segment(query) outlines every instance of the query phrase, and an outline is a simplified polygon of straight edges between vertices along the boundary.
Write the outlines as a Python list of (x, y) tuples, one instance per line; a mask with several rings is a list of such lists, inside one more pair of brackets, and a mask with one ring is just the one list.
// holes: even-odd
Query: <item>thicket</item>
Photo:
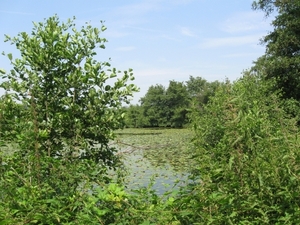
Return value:
[(260, 77), (249, 74), (233, 84), (227, 84), (219, 90), (200, 114), (196, 109), (192, 115), (194, 119), (193, 124), (196, 134), (194, 141), (196, 147), (194, 156), (198, 163), (193, 177), (194, 183), (189, 186), (176, 201), (178, 205), (178, 210), (186, 213), (180, 217), (181, 224), (298, 224), (300, 219), (299, 208), (299, 183), (300, 179), (299, 174), (300, 144), (298, 136), (299, 132), (295, 119), (285, 112), (280, 94), (272, 91), (274, 83), (263, 81)]
[[(94, 224), (115, 222), (108, 205), (118, 202), (119, 196), (123, 197), (123, 193), (112, 184), (107, 172), (108, 168), (117, 168), (119, 161), (115, 154), (116, 149), (108, 144), (114, 137), (114, 130), (121, 128), (124, 115), (119, 110), (138, 88), (129, 82), (134, 79), (131, 68), (122, 75), (107, 62), (99, 62), (94, 59), (99, 49), (104, 48), (105, 39), (100, 37), (100, 33), (106, 29), (103, 23), (99, 29), (87, 24), (78, 29), (75, 24), (73, 19), (66, 22), (60, 22), (58, 16), (53, 16), (43, 22), (35, 23), (31, 35), (24, 32), (13, 38), (6, 36), (6, 40), (12, 43), (20, 52), (21, 58), (14, 59), (11, 53), (6, 54), (13, 68), (7, 73), (1, 69), (2, 87), (7, 92), (2, 98), (0, 104), (1, 145), (0, 160), (1, 164), (0, 177), (0, 224)], [(119, 211), (119, 206), (114, 205), (111, 210)]]

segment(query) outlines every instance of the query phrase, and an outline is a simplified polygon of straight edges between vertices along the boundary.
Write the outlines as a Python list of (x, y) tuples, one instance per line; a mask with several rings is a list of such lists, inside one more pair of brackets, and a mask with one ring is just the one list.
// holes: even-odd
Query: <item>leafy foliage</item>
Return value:
[[(116, 109), (121, 107), (122, 102), (128, 102), (127, 98), (138, 89), (132, 84), (126, 84), (133, 76), (131, 70), (124, 72), (124, 76), (117, 79), (113, 85), (106, 84), (109, 79), (117, 76), (117, 70), (113, 68), (112, 70), (104, 68), (111, 66), (108, 62), (98, 62), (92, 58), (96, 55), (95, 48), (104, 48), (105, 39), (99, 37), (100, 32), (106, 29), (103, 24), (100, 30), (89, 25), (78, 31), (72, 20), (60, 24), (58, 16), (48, 18), (44, 23), (34, 23), (33, 31), (31, 36), (24, 32), (13, 38), (7, 36), (7, 40), (16, 45), (21, 54), (22, 58), (13, 60), (11, 54), (7, 54), (13, 67), (9, 74), (2, 77), (9, 79), (0, 85), (6, 90), (15, 92), (15, 98), (28, 108), (35, 108), (31, 115), (35, 122), (36, 128), (40, 131), (39, 140), (40, 148), (47, 152), (48, 156), (63, 157), (76, 154), (81, 158), (92, 158), (111, 165), (112, 153), (106, 146), (109, 140), (113, 137), (112, 130), (119, 128), (123, 119)], [(65, 151), (64, 145), (71, 146), (71, 151)], [(78, 149), (84, 150), (84, 154), (79, 153)]]
[(277, 9), (278, 14), (273, 21), (274, 30), (267, 35), (261, 40), (263, 44), (266, 44), (266, 53), (256, 61), (256, 65), (252, 68), (256, 71), (264, 72), (265, 79), (276, 79), (276, 89), (282, 89), (284, 98), (293, 98), (299, 101), (300, 99), (299, 72), (300, 35), (299, 31), (300, 23), (300, 1), (282, 0), (273, 1), (261, 0), (259, 1), (255, 1), (253, 5), (255, 9), (260, 9), (266, 12), (267, 15), (275, 9)]
[(218, 81), (209, 82), (203, 78), (201, 77), (196, 77), (190, 76), (188, 81), (186, 81), (186, 84), (189, 95), (194, 105), (196, 105), (200, 108), (201, 108), (206, 104), (207, 104), (210, 98), (210, 97), (214, 95), (217, 89), (222, 83)]
[(148, 123), (147, 119), (144, 115), (144, 113), (143, 108), (139, 105), (131, 105), (128, 107), (124, 107), (123, 109), (125, 113), (125, 126), (129, 127), (140, 128), (148, 125)]
[(183, 125), (187, 123), (187, 117), (186, 119), (187, 110), (190, 104), (189, 103), (189, 97), (188, 92), (186, 86), (183, 82), (170, 81), (169, 85), (166, 91), (166, 116), (168, 123), (169, 126), (174, 127), (183, 127)]
[(150, 86), (146, 94), (142, 99), (141, 97), (141, 105), (143, 108), (144, 112), (144, 116), (147, 118), (149, 126), (154, 127), (156, 127), (160, 125), (166, 124), (165, 107), (166, 102), (165, 95), (165, 87), (162, 85), (157, 85), (153, 86)]
[(0, 139), (3, 140), (8, 141), (8, 142), (16, 139), (19, 134), (25, 129), (26, 129), (26, 124), (23, 123), (23, 119), (26, 115), (26, 110), (22, 105), (17, 103), (13, 100), (12, 96), (7, 93), (0, 97)]
[(118, 157), (114, 154), (115, 149), (108, 145), (109, 141), (115, 137), (113, 131), (122, 126), (124, 117), (120, 110), (123, 102), (128, 103), (131, 95), (137, 90), (136, 86), (127, 82), (134, 79), (131, 69), (124, 71), (123, 76), (117, 77), (118, 71), (114, 68), (110, 69), (110, 64), (106, 62), (98, 62), (94, 59), (97, 48), (104, 48), (105, 38), (100, 38), (99, 34), (107, 28), (102, 24), (101, 29), (95, 28), (88, 24), (78, 31), (73, 20), (69, 20), (65, 23), (61, 23), (56, 15), (42, 22), (35, 23), (31, 35), (24, 32), (13, 38), (6, 36), (7, 41), (15, 45), (20, 52), (21, 58), (14, 60), (12, 54), (6, 54), (14, 68), (8, 73), (2, 73), (2, 86), (8, 94), (4, 96), (0, 106), (1, 118), (0, 122), (2, 129), (1, 139), (18, 143), (17, 149), (11, 154), (4, 154), (1, 150), (0, 199), (1, 197), (0, 218), (1, 224), (98, 224), (108, 219), (105, 209), (92, 197), (99, 187), (110, 181), (110, 177), (106, 174), (107, 166), (114, 168), (118, 167)]
[(222, 83), (217, 81), (209, 82), (202, 78), (190, 76), (189, 80), (185, 82), (180, 82), (172, 80), (169, 83), (168, 88), (158, 84), (150, 86), (146, 94), (140, 99), (141, 104), (124, 109), (127, 114), (125, 123), (127, 127), (170, 127), (181, 128), (189, 124), (188, 113), (193, 104), (200, 108), (208, 102), (210, 97), (213, 96), (216, 90)]
[(293, 3), (297, 2), (293, 0), (254, 0), (252, 4), (252, 8), (255, 10), (259, 10), (257, 9), (263, 10), (266, 14), (266, 16), (268, 16), (276, 10), (279, 11), (285, 8), (286, 4)]
[(271, 91), (272, 83), (266, 83), (256, 76), (247, 75), (233, 84), (228, 84), (218, 91), (205, 108), (202, 115), (195, 113), (194, 127), (197, 134), (194, 141), (197, 148), (195, 157), (199, 159), (198, 169), (195, 171), (194, 184), (182, 193), (182, 198), (177, 201), (181, 214), (181, 222), (185, 224), (197, 221), (197, 224), (294, 224), (299, 223), (299, 170), (298, 161), (300, 156), (299, 152), (298, 129), (295, 125), (295, 120), (291, 119), (281, 107), (281, 101), (278, 95)]

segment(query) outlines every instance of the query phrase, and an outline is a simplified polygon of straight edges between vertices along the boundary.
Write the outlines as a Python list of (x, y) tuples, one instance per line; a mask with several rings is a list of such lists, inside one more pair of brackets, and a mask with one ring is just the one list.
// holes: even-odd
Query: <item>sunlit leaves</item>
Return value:
[[(70, 20), (66, 23), (60, 23), (57, 15), (49, 18), (43, 23), (34, 23), (33, 36), (29, 36), (27, 33), (23, 32), (18, 36), (9, 40), (13, 41), (18, 47), (23, 57), (14, 61), (14, 70), (11, 71), (10, 80), (4, 87), (18, 92), (22, 89), (28, 92), (34, 93), (38, 114), (41, 120), (46, 119), (47, 123), (43, 125), (51, 129), (56, 129), (49, 133), (52, 135), (61, 135), (49, 137), (51, 139), (60, 139), (65, 130), (72, 130), (68, 134), (68, 139), (80, 135), (83, 139), (85, 135), (96, 138), (97, 135), (87, 133), (88, 130), (92, 130), (101, 136), (109, 139), (110, 135), (106, 136), (105, 132), (106, 128), (98, 125), (96, 130), (84, 126), (94, 126), (104, 123), (111, 129), (115, 129), (119, 127), (121, 117), (112, 117), (108, 125), (106, 118), (102, 116), (104, 111), (117, 110), (121, 105), (123, 101), (127, 101), (127, 96), (132, 96), (132, 92), (137, 91), (135, 86), (126, 84), (129, 80), (133, 80), (132, 70), (130, 70), (130, 75), (125, 71), (123, 76), (118, 78), (113, 85), (104, 85), (107, 80), (119, 76), (120, 72), (113, 68), (111, 74), (106, 74), (105, 67), (111, 67), (108, 62), (98, 62), (92, 58), (96, 53), (94, 48), (98, 46), (100, 48), (107, 41), (99, 36), (100, 32), (105, 30), (104, 24), (101, 29), (94, 28), (89, 24), (79, 30), (75, 27), (74, 20)], [(72, 122), (75, 118), (80, 117), (87, 105), (89, 106), (88, 114), (84, 112), (84, 118), (80, 120), (82, 124)], [(63, 114), (68, 114), (63, 121), (55, 116)], [(62, 127), (53, 127), (50, 123), (58, 124)], [(12, 62), (12, 54), (8, 53), (7, 56)], [(89, 116), (93, 116), (90, 122)], [(85, 127), (86, 131), (80, 130)], [(59, 123), (55, 122), (57, 120), (61, 121)]]
[[(295, 124), (295, 120), (289, 118), (282, 106), (279, 93), (272, 93), (272, 87), (275, 83), (263, 81), (260, 77), (245, 72), (244, 77), (232, 84), (222, 85), (206, 106), (201, 114), (195, 112), (193, 119), (196, 135), (194, 139), (196, 160), (198, 158), (198, 169), (195, 174), (203, 182), (190, 188), (190, 193), (195, 192), (180, 202), (189, 202), (190, 217), (194, 218), (190, 221), (202, 221), (203, 225), (209, 221), (220, 224), (240, 224), (244, 223), (259, 224), (274, 224), (284, 222), (288, 224), (297, 223), (299, 216), (298, 212), (299, 182), (294, 175), (299, 173), (298, 161), (299, 157), (299, 144), (298, 139), (299, 131)], [(285, 212), (292, 212), (293, 216), (286, 217)], [(201, 212), (201, 216), (194, 214), (195, 210)], [(199, 199), (197, 202), (192, 199)], [(212, 209), (207, 212), (207, 208)]]
[(7, 54), (7, 57), (10, 58), (8, 59), (12, 61), (13, 58), (11, 53)]
[(102, 32), (106, 30), (107, 29), (106, 26), (103, 25), (101, 28), (101, 30)]
[(271, 1), (269, 0), (259, 0), (253, 2), (253, 8), (263, 10), (268, 15), (275, 10), (278, 12), (273, 21), (272, 22), (273, 30), (269, 34), (262, 38), (261, 43), (266, 45), (266, 54), (261, 57), (255, 62), (254, 71), (267, 79), (276, 79), (275, 89), (283, 91), (283, 97), (293, 99), (300, 100), (299, 72), (300, 42), (299, 34), (300, 20), (300, 1), (284, 0)]
[[(1, 174), (1, 190), (11, 190), (15, 195), (1, 192), (1, 203), (6, 205), (5, 213), (15, 220), (10, 224), (37, 223), (49, 224), (62, 223), (72, 223), (72, 219), (81, 224), (91, 223), (83, 220), (84, 216), (104, 216), (106, 211), (96, 207), (94, 202), (89, 200), (83, 192), (92, 190), (96, 183), (110, 180), (105, 175), (107, 167), (116, 168), (118, 159), (115, 153), (115, 148), (108, 145), (110, 140), (114, 138), (113, 131), (123, 127), (124, 114), (119, 110), (124, 102), (128, 102), (133, 93), (138, 90), (136, 86), (127, 82), (133, 79), (133, 75), (113, 69), (109, 73), (110, 62), (99, 62), (93, 58), (104, 46), (106, 39), (100, 37), (102, 31), (106, 29), (103, 23), (101, 29), (93, 27), (88, 23), (79, 30), (72, 19), (61, 23), (57, 15), (38, 23), (34, 23), (31, 34), (23, 32), (12, 38), (6, 35), (6, 40), (12, 43), (20, 52), (20, 59), (14, 59), (11, 53), (6, 54), (13, 67), (10, 72), (0, 71), (2, 80), (1, 87), (9, 93), (0, 103), (0, 116), (1, 138), (18, 144), (18, 148), (13, 158), (5, 160), (11, 165)], [(65, 213), (58, 213), (55, 208), (64, 208)], [(13, 200), (22, 204), (12, 204)], [(10, 210), (17, 212), (16, 217)], [(95, 175), (94, 170), (100, 171)]]

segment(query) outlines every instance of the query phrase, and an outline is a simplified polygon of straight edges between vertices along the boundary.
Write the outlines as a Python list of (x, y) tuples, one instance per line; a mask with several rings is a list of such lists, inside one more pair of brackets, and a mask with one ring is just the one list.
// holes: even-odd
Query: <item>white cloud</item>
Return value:
[(171, 77), (175, 75), (183, 73), (178, 69), (173, 68), (171, 69), (166, 68), (164, 69), (144, 69), (135, 71), (135, 74), (139, 77), (152, 77), (156, 76), (164, 78), (168, 77), (172, 78)]
[(142, 2), (134, 4), (123, 6), (118, 8), (115, 12), (116, 13), (119, 15), (133, 16), (138, 15), (144, 14), (149, 12), (158, 10), (161, 7), (153, 1), (148, 2), (144, 1), (146, 2)]
[(135, 94), (134, 100), (133, 103), (138, 103), (138, 100), (145, 95), (148, 88), (152, 85), (160, 84), (167, 87), (169, 83), (169, 81), (174, 79), (174, 80), (178, 81), (182, 80), (187, 80), (188, 78), (186, 72), (182, 72), (180, 68), (161, 68), (157, 69), (153, 68), (144, 68), (146, 67), (138, 69), (134, 69), (135, 83), (139, 88), (140, 86), (140, 92)]
[(147, 29), (145, 24), (148, 24), (152, 17), (148, 17), (148, 14), (154, 11), (157, 11), (161, 9), (159, 4), (155, 1), (145, 1), (133, 4), (122, 5), (111, 10), (107, 15), (108, 26), (118, 30), (123, 32), (122, 33), (114, 32), (113, 36), (114, 35), (120, 37), (125, 33), (126, 34), (136, 32), (136, 30), (154, 32), (158, 32), (155, 30)]
[(232, 54), (227, 54), (222, 56), (222, 57), (227, 58), (237, 58), (246, 57), (250, 57), (254, 58), (257, 57), (257, 53), (234, 53)]
[(178, 39), (173, 36), (168, 35), (166, 34), (162, 34), (164, 35), (160, 35), (159, 38), (162, 38), (168, 40), (179, 42), (181, 40), (179, 39)]
[(181, 34), (185, 36), (194, 37), (195, 37), (197, 36), (193, 33), (195, 32), (192, 32), (189, 28), (185, 27), (181, 27), (180, 30)]
[(153, 68), (142, 68), (134, 70), (134, 74), (136, 78), (136, 82), (138, 86), (144, 85), (148, 86), (157, 84), (168, 85), (169, 81), (172, 80), (180, 81), (184, 81), (188, 80), (189, 74), (184, 68), (179, 67), (177, 68), (161, 68), (157, 69)]
[(17, 11), (10, 11), (0, 10), (1, 13), (13, 14), (20, 15), (34, 15), (34, 13), (30, 13)]
[(113, 38), (119, 38), (124, 37), (129, 35), (130, 34), (126, 32), (122, 32), (115, 29), (107, 29), (109, 30), (105, 31), (105, 36)]
[(247, 32), (252, 31), (250, 32), (257, 31), (266, 30), (269, 28), (269, 24), (270, 24), (269, 20), (266, 20), (263, 13), (259, 12), (249, 11), (251, 12), (240, 12), (234, 15), (226, 20), (222, 23), (221, 24), (221, 30), (222, 30), (228, 33), (234, 33)]
[(239, 36), (220, 38), (213, 38), (205, 40), (205, 41), (198, 46), (201, 48), (213, 48), (222, 47), (239, 46), (244, 45), (255, 44), (253, 45), (259, 44), (259, 39), (264, 35), (262, 34), (257, 34), (255, 35), (251, 35)]
[(135, 47), (133, 46), (125, 46), (123, 47), (119, 47), (115, 49), (118, 51), (131, 51), (135, 49)]
[(153, 32), (162, 32), (160, 30), (152, 29), (141, 27), (134, 26), (128, 25), (124, 25), (123, 28), (129, 28), (142, 31)]
[(188, 4), (194, 1), (195, 0), (172, 0), (171, 2), (175, 4)]

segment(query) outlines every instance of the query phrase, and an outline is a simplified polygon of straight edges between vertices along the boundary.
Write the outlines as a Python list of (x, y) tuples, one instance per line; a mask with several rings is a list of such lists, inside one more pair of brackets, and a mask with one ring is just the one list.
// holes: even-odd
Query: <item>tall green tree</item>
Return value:
[(141, 100), (141, 106), (144, 111), (144, 115), (148, 121), (149, 126), (155, 127), (156, 126), (160, 126), (164, 127), (168, 126), (177, 127), (182, 127), (187, 121), (187, 110), (189, 106), (189, 101), (188, 92), (186, 86), (183, 82), (179, 82), (171, 80), (167, 89), (162, 85), (150, 86), (145, 96)]
[[(6, 35), (6, 41), (10, 41), (20, 52), (22, 58), (14, 60), (12, 54), (7, 54), (13, 67), (10, 73), (3, 75), (2, 78), (7, 80), (0, 85), (7, 91), (16, 93), (14, 98), (35, 111), (30, 115), (36, 122), (36, 128), (41, 133), (38, 137), (41, 151), (46, 151), (48, 156), (60, 157), (77, 154), (81, 158), (92, 158), (96, 161), (111, 162), (113, 153), (108, 147), (108, 142), (113, 136), (113, 130), (119, 128), (123, 119), (116, 109), (121, 107), (122, 102), (128, 102), (128, 98), (137, 90), (136, 85), (126, 83), (133, 78), (132, 70), (124, 71), (124, 75), (116, 79), (113, 84), (106, 84), (109, 79), (117, 77), (117, 70), (110, 67), (110, 62), (98, 62), (93, 58), (99, 53), (95, 50), (105, 48), (106, 39), (98, 35), (107, 28), (102, 24), (100, 29), (87, 24), (78, 30), (73, 20), (69, 20), (65, 23), (60, 23), (58, 16), (52, 16), (43, 23), (35, 23), (31, 35), (24, 32), (13, 38)], [(73, 153), (79, 149), (85, 149), (84, 154)], [(64, 145), (72, 147), (69, 153), (65, 151)]]
[(204, 105), (208, 103), (210, 97), (213, 96), (216, 91), (216, 90), (221, 84), (221, 82), (217, 81), (209, 82), (205, 79), (201, 77), (196, 77), (190, 76), (188, 81), (186, 81), (187, 91), (188, 89), (189, 96), (194, 103), (197, 107), (202, 108), (203, 106)]
[(263, 10), (267, 16), (274, 11), (277, 11), (275, 18), (272, 23), (274, 29), (260, 41), (266, 45), (266, 53), (257, 60), (253, 69), (263, 75), (267, 79), (276, 79), (276, 88), (283, 90), (283, 97), (288, 98), (293, 98), (299, 101), (300, 99), (300, 0), (278, 0), (274, 1), (266, 0), (253, 1), (253, 8), (256, 10)]
[(125, 125), (128, 127), (135, 127), (135, 128), (147, 126), (147, 121), (143, 114), (143, 110), (142, 106), (138, 105), (129, 105), (131, 106), (127, 107), (124, 109), (126, 114), (125, 117)]
[(182, 127), (186, 122), (187, 124), (187, 117), (186, 117), (188, 106), (189, 108), (189, 100), (188, 93), (186, 85), (182, 82), (178, 82), (173, 80), (171, 80), (167, 89), (166, 90), (166, 118), (169, 126), (174, 127)]
[(198, 77), (190, 76), (188, 81), (186, 81), (186, 84), (189, 94), (190, 97), (195, 97), (202, 94), (203, 93), (208, 82), (207, 80), (201, 77)]
[(166, 114), (165, 110), (166, 104), (165, 91), (166, 91), (164, 86), (162, 85), (156, 84), (158, 85), (154, 85), (150, 86), (144, 97), (142, 97), (140, 101), (144, 111), (144, 115), (146, 118), (148, 122), (149, 126), (155, 127), (158, 126), (165, 126), (166, 122), (166, 118), (165, 114)]
[[(11, 94), (12, 98), (6, 99), (6, 103), (11, 100), (18, 104), (1, 104), (1, 126), (6, 125), (7, 119), (14, 120), (17, 124), (9, 123), (10, 128), (18, 132), (13, 140), (20, 145), (15, 153), (4, 155), (0, 150), (0, 158), (4, 158), (0, 170), (0, 224), (106, 224), (113, 223), (113, 217), (106, 215), (107, 211), (104, 204), (106, 198), (99, 205), (99, 199), (103, 194), (103, 190), (99, 187), (111, 179), (106, 175), (107, 167), (116, 168), (118, 160), (115, 154), (115, 148), (109, 146), (109, 141), (114, 138), (114, 130), (123, 126), (124, 115), (120, 109), (123, 103), (129, 103), (129, 99), (138, 88), (129, 81), (134, 79), (131, 69), (121, 74), (107, 62), (99, 62), (95, 58), (105, 46), (106, 39), (99, 36), (106, 28), (101, 22), (100, 29), (87, 24), (79, 28), (74, 23), (75, 19), (70, 19), (66, 22), (60, 22), (58, 16), (54, 16), (35, 24), (31, 33), (22, 32), (12, 38), (6, 35), (6, 39), (20, 51), (20, 58), (14, 59), (11, 53), (6, 54), (11, 63), (12, 68), (7, 74), (0, 70), (2, 80), (1, 87)], [(10, 115), (19, 104), (24, 108), (22, 116)], [(16, 129), (21, 124), (23, 129)]]

